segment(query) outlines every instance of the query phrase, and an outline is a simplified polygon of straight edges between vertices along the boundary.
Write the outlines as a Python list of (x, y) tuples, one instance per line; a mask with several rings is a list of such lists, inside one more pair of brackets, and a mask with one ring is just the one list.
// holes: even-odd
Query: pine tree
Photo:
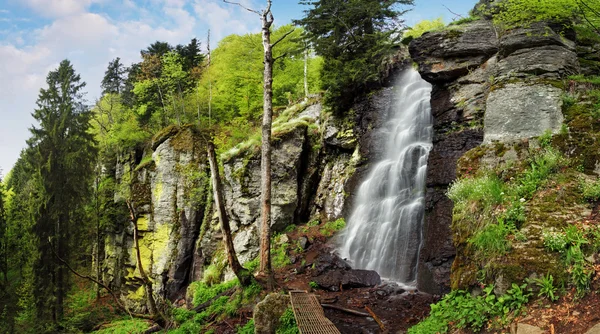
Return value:
[(108, 66), (101, 84), (103, 94), (113, 93), (114, 94), (120, 94), (123, 90), (125, 83), (125, 75), (127, 72), (124, 66), (120, 61), (119, 56), (117, 58), (111, 61)]
[(32, 136), (28, 141), (31, 163), (35, 172), (39, 177), (42, 190), (41, 201), (34, 224), (33, 231), (38, 240), (38, 258), (34, 265), (34, 291), (38, 320), (43, 323), (49, 321), (56, 323), (62, 319), (64, 313), (63, 304), (68, 288), (67, 269), (57, 261), (57, 257), (68, 260), (71, 253), (70, 236), (75, 235), (82, 226), (81, 221), (75, 221), (88, 194), (95, 152), (93, 136), (88, 132), (91, 114), (84, 102), (82, 89), (86, 86), (67, 59), (60, 63), (59, 69), (49, 72), (46, 81), (48, 88), (40, 90), (36, 109), (32, 115), (40, 125), (30, 129)]

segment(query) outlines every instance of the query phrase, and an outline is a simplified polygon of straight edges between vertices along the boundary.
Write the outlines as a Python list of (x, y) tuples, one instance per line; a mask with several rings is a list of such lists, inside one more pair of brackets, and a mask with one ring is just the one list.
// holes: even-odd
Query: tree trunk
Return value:
[(309, 92), (308, 85), (308, 63), (309, 51), (308, 46), (306, 46), (304, 54), (304, 92), (305, 96), (304, 100), (307, 101), (308, 99)]
[(273, 62), (270, 27), (273, 21), (273, 17), (271, 11), (271, 0), (267, 0), (267, 8), (261, 13), (262, 29), (262, 39), (264, 50), (263, 116), (262, 125), (261, 169), (261, 218), (260, 241), (260, 263), (259, 276), (266, 276), (269, 282), (273, 282), (270, 253), (270, 239), (271, 235), (270, 231), (271, 215), (271, 136), (272, 114), (272, 68)]
[(240, 264), (236, 255), (233, 243), (229, 221), (225, 208), (223, 196), (222, 186), (215, 154), (214, 143), (210, 140), (207, 146), (208, 156), (210, 167), (213, 192), (214, 199), (218, 214), (222, 232), (224, 236), (224, 242), (229, 264), (242, 286), (249, 286), (252, 282), (252, 278), (250, 273), (244, 268)]
[(127, 201), (127, 205), (129, 209), (130, 213), (130, 218), (134, 226), (134, 232), (133, 236), (134, 238), (134, 244), (136, 251), (136, 256), (138, 269), (146, 292), (148, 302), (151, 315), (162, 325), (166, 324), (166, 319), (164, 315), (159, 311), (157, 307), (156, 300), (154, 299), (152, 283), (145, 271), (143, 267), (141, 256), (139, 244), (139, 232), (137, 223), (139, 218), (132, 203), (129, 201)]

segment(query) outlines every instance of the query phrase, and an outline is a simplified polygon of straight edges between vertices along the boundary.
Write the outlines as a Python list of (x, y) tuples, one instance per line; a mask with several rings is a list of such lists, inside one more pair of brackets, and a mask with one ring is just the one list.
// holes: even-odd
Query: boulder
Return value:
[(562, 109), (562, 90), (549, 85), (518, 84), (509, 84), (490, 93), (487, 100), (487, 108), (485, 113), (484, 142), (489, 143), (494, 140), (501, 141), (509, 141), (517, 139), (541, 136), (547, 129), (556, 134), (560, 129), (563, 121)]
[(576, 53), (561, 46), (551, 45), (538, 47), (521, 49), (512, 53), (507, 57), (498, 62), (495, 72), (496, 78), (513, 77), (542, 76), (548, 78), (558, 79), (571, 74), (579, 73), (579, 65)]
[(379, 275), (376, 271), (370, 270), (348, 269), (337, 269), (333, 270), (330, 270), (323, 274), (314, 278), (314, 281), (322, 288), (331, 291), (339, 291), (341, 286), (344, 289), (371, 287), (381, 284), (381, 279)]
[(275, 334), (276, 330), (279, 326), (279, 319), (288, 307), (290, 303), (290, 299), (289, 296), (276, 293), (270, 293), (260, 302), (256, 305), (253, 311), (253, 315), (256, 334)]

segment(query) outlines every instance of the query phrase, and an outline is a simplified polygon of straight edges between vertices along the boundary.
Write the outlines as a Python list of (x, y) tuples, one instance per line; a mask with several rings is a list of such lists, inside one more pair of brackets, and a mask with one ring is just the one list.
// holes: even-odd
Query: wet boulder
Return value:
[(381, 284), (381, 279), (378, 273), (372, 270), (350, 269), (335, 269), (337, 270), (332, 270), (314, 278), (314, 282), (318, 284), (322, 288), (331, 291), (340, 291), (340, 287), (344, 289), (371, 287)]

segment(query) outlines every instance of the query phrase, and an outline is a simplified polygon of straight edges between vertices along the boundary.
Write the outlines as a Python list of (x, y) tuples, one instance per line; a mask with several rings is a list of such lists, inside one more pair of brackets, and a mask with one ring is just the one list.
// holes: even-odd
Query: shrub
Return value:
[(498, 223), (489, 225), (484, 228), (474, 235), (469, 241), (475, 248), (480, 257), (487, 258), (498, 256), (506, 254), (510, 248), (510, 244), (506, 237), (516, 229), (512, 224), (506, 224), (503, 219), (499, 219)]
[(276, 334), (299, 334), (298, 326), (297, 325), (294, 314), (291, 308), (287, 308), (280, 318), (279, 321), (279, 326), (276, 330)]

